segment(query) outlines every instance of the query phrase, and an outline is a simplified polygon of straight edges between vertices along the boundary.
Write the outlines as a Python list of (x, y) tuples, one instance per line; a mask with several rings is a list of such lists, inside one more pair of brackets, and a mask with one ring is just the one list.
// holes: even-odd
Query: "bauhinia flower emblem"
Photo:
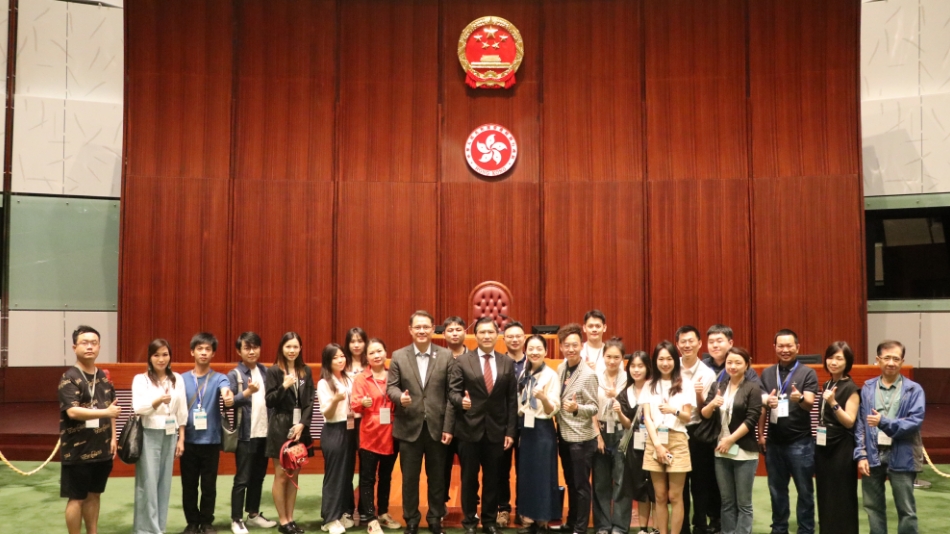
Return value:
[(495, 134), (493, 133), (486, 138), (484, 143), (478, 141), (476, 144), (478, 151), (483, 155), (479, 158), (479, 162), (486, 163), (490, 160), (494, 161), (496, 165), (501, 163), (502, 156), (501, 152), (507, 150), (508, 146), (503, 142), (495, 140)]
[(470, 135), (465, 144), (465, 157), (470, 167), (476, 172), (484, 176), (494, 177), (507, 172), (515, 163), (517, 156), (517, 143), (513, 135), (505, 127), (495, 124), (485, 124), (475, 129)]

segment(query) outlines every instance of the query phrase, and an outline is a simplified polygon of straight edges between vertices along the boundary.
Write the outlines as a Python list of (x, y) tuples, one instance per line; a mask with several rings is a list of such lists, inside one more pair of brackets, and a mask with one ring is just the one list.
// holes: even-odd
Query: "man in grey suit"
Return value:
[(416, 534), (421, 518), (419, 510), (419, 481), (423, 458), (425, 458), (428, 493), (428, 510), (426, 518), (430, 531), (434, 534), (443, 534), (441, 519), (446, 515), (444, 477), (447, 445), (452, 441), (456, 413), (448, 398), (448, 376), (456, 361), (449, 350), (431, 343), (434, 320), (428, 312), (420, 310), (411, 315), (409, 330), (414, 343), (393, 352), (388, 375), (387, 392), (394, 404), (393, 437), (398, 439), (403, 486), (403, 514), (406, 521), (405, 534)]

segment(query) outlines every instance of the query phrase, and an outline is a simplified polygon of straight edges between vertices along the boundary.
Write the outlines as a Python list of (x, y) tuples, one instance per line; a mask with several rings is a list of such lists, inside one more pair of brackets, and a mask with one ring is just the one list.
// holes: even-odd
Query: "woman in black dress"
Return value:
[(626, 371), (630, 379), (627, 387), (616, 397), (620, 410), (619, 419), (624, 428), (640, 434), (639, 440), (636, 436), (630, 438), (626, 446), (625, 463), (622, 492), (637, 502), (638, 518), (641, 533), (647, 533), (652, 503), (655, 503), (655, 494), (650, 474), (643, 470), (643, 456), (646, 439), (646, 431), (643, 425), (643, 411), (637, 403), (641, 392), (651, 377), (652, 364), (648, 353), (637, 350), (627, 362)]
[(279, 518), (278, 532), (282, 534), (293, 534), (305, 532), (294, 521), (294, 511), (297, 493), (297, 473), (290, 477), (281, 467), (279, 458), (282, 446), (288, 439), (301, 442), (307, 445), (311, 444), (310, 429), (313, 411), (314, 385), (311, 372), (302, 360), (302, 343), (298, 334), (289, 331), (283, 337), (278, 347), (275, 365), (268, 369), (265, 379), (265, 400), (268, 411), (268, 430), (265, 455), (274, 459), (275, 475), (272, 491)]
[(854, 444), (854, 427), (860, 402), (859, 390), (849, 375), (854, 361), (853, 351), (845, 341), (836, 341), (827, 348), (824, 358), (824, 368), (832, 377), (824, 384), (822, 396), (815, 459), (816, 484), (819, 528), (822, 533), (845, 534), (858, 534), (857, 465), (853, 458)]

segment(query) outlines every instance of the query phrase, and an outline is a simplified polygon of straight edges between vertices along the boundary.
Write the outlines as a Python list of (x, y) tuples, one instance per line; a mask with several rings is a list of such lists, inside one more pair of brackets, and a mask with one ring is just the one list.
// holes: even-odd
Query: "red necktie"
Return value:
[(485, 382), (486, 388), (489, 394), (491, 393), (493, 386), (493, 377), (490, 362), (491, 354), (487, 354), (482, 357), (485, 359), (483, 371)]

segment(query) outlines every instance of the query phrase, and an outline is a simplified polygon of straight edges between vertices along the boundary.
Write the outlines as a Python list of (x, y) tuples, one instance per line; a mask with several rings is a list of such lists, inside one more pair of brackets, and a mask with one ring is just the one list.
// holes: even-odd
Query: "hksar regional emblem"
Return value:
[(465, 145), (465, 156), (469, 166), (480, 175), (492, 177), (500, 175), (508, 171), (514, 164), (517, 158), (517, 143), (513, 135), (505, 128), (496, 124), (484, 124), (473, 131), (468, 138)]
[(461, 65), (466, 72), (466, 84), (473, 88), (508, 89), (516, 83), (515, 74), (523, 60), (524, 52), (524, 44), (520, 33), (516, 27), (508, 21), (500, 17), (486, 16), (473, 21), (463, 31), (458, 42), (458, 54)]

